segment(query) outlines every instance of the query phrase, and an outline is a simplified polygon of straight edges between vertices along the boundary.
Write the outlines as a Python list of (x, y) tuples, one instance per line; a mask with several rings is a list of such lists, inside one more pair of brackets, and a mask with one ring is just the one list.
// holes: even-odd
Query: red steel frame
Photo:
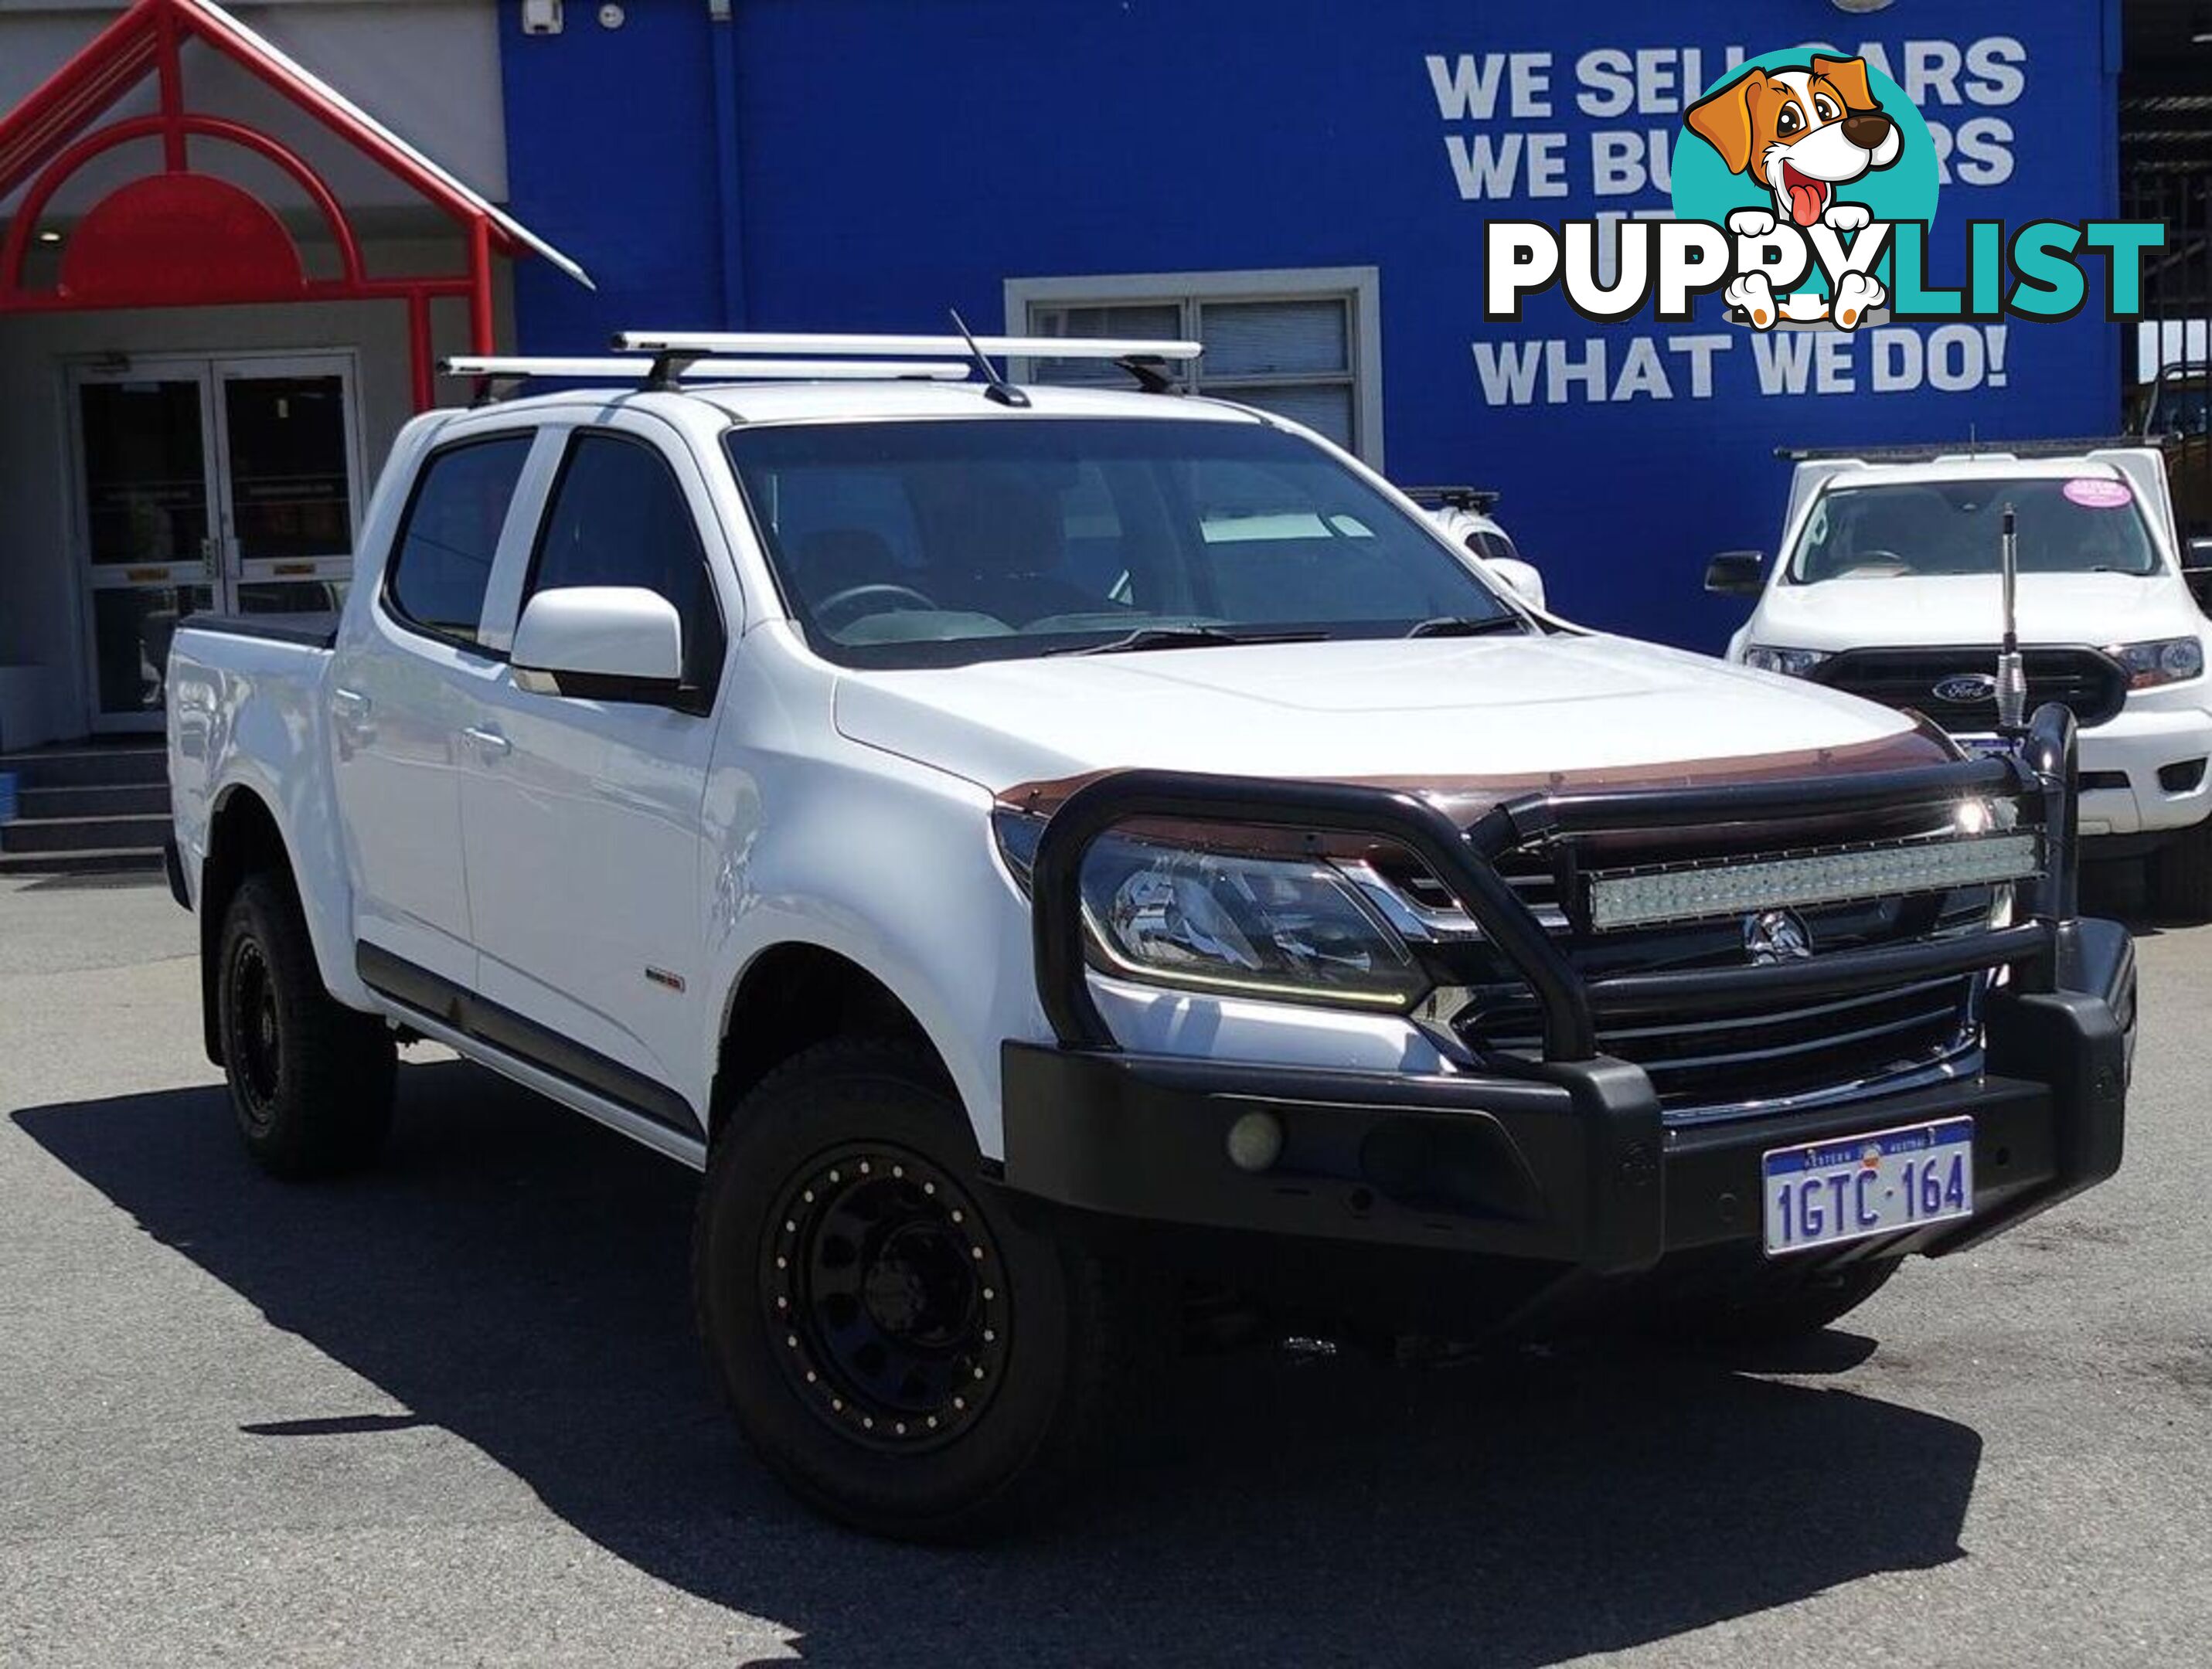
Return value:
[[(79, 311), (100, 307), (267, 303), (274, 292), (301, 300), (395, 300), (408, 306), (414, 398), (418, 410), (435, 403), (430, 305), (441, 297), (466, 300), (472, 352), (495, 352), (491, 261), (495, 252), (513, 256), (526, 248), (477, 200), (280, 59), (264, 55), (218, 26), (191, 0), (136, 0), (126, 12), (0, 122), (0, 200), (29, 182), (0, 247), (0, 313)], [(178, 277), (175, 265), (151, 260), (99, 276), (119, 282), (108, 294), (71, 294), (66, 281), (46, 290), (25, 288), (22, 271), (40, 218), (59, 188), (87, 162), (123, 143), (159, 137), (166, 173), (198, 179), (188, 167), (188, 141), (198, 140), (245, 149), (277, 166), (302, 189), (330, 230), (342, 270), (335, 279), (308, 279), (295, 270), (256, 272), (240, 294), (210, 294), (207, 283)], [(372, 278), (365, 271), (358, 240), (338, 198), (314, 168), (280, 140), (237, 121), (185, 111), (181, 52), (194, 39), (222, 54), (455, 218), (466, 235), (467, 269), (456, 274)], [(103, 114), (150, 73), (159, 79), (160, 113), (94, 126)]]

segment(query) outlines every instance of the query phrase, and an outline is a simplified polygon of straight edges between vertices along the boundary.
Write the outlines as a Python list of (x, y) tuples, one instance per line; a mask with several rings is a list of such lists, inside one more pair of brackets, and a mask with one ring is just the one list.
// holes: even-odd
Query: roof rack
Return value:
[(1465, 486), (1421, 486), (1401, 489), (1406, 495), (1425, 508), (1441, 508), (1468, 511), (1478, 515), (1487, 514), (1498, 502), (1502, 495), (1500, 490)]
[(616, 356), (456, 356), (440, 362), (445, 374), (477, 379), (481, 399), (497, 399), (532, 378), (566, 378), (636, 382), (649, 389), (672, 389), (688, 376), (730, 380), (964, 380), (979, 369), (1002, 400), (1014, 393), (986, 356), (1109, 361), (1128, 371), (1147, 392), (1176, 391), (1164, 366), (1197, 359), (1203, 349), (1197, 342), (1144, 339), (792, 333), (623, 331), (611, 340)]
[[(682, 373), (726, 380), (920, 379), (963, 380), (971, 370), (966, 362), (920, 360), (832, 360), (703, 358), (688, 361)], [(537, 378), (599, 379), (623, 382), (651, 379), (659, 361), (638, 356), (453, 356), (440, 362), (445, 374), (514, 382)]]
[(617, 332), (611, 344), (617, 352), (689, 356), (698, 359), (726, 355), (842, 356), (968, 356), (973, 350), (1003, 357), (1181, 362), (1197, 359), (1204, 349), (1195, 341), (1041, 337), (977, 337), (971, 339), (957, 335), (907, 335), (629, 331)]
[(1871, 446), (1777, 447), (1773, 455), (1779, 460), (1793, 462), (1850, 460), (1870, 463), (1932, 461), (1938, 458), (1984, 457), (2026, 458), (2075, 455), (2097, 450), (2139, 447), (2146, 444), (2141, 436), (2122, 435), (2006, 440), (1980, 439)]

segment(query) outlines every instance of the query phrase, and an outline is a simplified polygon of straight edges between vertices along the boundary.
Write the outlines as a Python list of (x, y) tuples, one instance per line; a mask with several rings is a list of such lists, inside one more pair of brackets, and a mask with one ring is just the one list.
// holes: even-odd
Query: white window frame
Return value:
[[(1016, 278), (1004, 281), (1004, 328), (1012, 335), (1032, 335), (1031, 309), (1037, 306), (1170, 305), (1181, 307), (1185, 337), (1195, 337), (1200, 303), (1343, 300), (1350, 303), (1349, 340), (1353, 419), (1352, 452), (1379, 472), (1384, 468), (1379, 269), (1372, 266), (1345, 267)], [(1194, 393), (1206, 392), (1202, 359), (1188, 379)], [(1018, 380), (1033, 374), (1028, 364), (1015, 365)], [(1286, 381), (1312, 382), (1322, 379), (1285, 377)]]

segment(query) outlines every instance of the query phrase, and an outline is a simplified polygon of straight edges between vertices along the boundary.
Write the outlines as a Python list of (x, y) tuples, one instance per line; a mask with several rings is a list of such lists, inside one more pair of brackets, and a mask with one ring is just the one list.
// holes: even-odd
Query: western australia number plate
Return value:
[(1973, 1204), (1972, 1119), (1961, 1117), (1939, 1122), (1768, 1152), (1762, 1158), (1765, 1246), (1770, 1256), (1793, 1253), (1970, 1216)]

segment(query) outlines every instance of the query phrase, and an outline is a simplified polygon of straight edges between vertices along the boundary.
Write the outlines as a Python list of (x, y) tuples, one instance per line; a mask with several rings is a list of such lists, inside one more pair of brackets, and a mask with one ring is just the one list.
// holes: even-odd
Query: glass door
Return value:
[(83, 543), (88, 580), (95, 725), (100, 728), (149, 728), (159, 725), (167, 649), (179, 618), (214, 605), (221, 565), (212, 482), (214, 414), (208, 367), (203, 363), (164, 365), (126, 373), (82, 371), (72, 379), (72, 401), (79, 423)]
[(218, 415), (218, 478), (226, 610), (242, 613), (325, 611), (339, 607), (350, 575), (358, 503), (357, 450), (350, 355), (217, 361), (214, 367)]
[(352, 355), (139, 360), (129, 370), (82, 369), (72, 377), (71, 397), (77, 419), (95, 728), (118, 731), (160, 727), (167, 647), (179, 620), (193, 612), (317, 612), (337, 608), (350, 575), (360, 486)]

